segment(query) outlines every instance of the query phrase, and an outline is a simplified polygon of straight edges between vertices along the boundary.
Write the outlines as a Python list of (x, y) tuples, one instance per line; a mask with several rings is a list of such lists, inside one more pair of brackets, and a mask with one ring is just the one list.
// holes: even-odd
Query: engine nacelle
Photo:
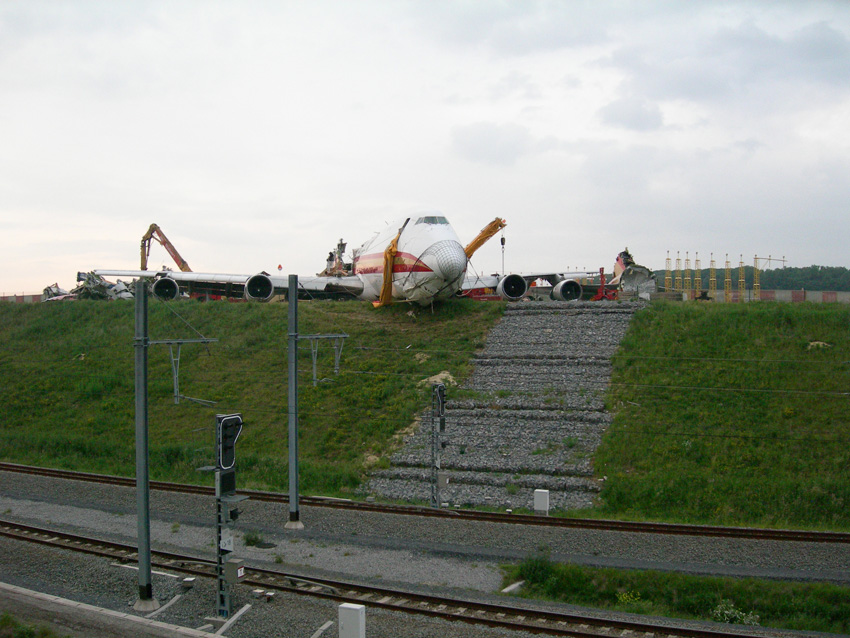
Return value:
[(268, 301), (274, 294), (274, 285), (269, 276), (261, 273), (251, 276), (245, 283), (243, 292), (243, 296), (246, 300), (253, 301)]
[(154, 281), (151, 290), (153, 295), (157, 298), (163, 301), (170, 301), (176, 299), (180, 293), (178, 283), (172, 278), (166, 276), (158, 278)]
[(556, 284), (552, 289), (551, 294), (552, 299), (563, 301), (570, 301), (580, 299), (583, 291), (581, 284), (577, 281), (572, 279), (565, 279)]
[(511, 274), (502, 278), (499, 282), (496, 289), (498, 295), (503, 299), (514, 301), (521, 299), (526, 294), (528, 286), (525, 280), (521, 275), (515, 274)]

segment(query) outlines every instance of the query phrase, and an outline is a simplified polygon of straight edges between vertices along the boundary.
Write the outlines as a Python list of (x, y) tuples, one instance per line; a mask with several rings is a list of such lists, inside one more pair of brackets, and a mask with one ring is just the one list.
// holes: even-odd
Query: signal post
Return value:
[(235, 444), (243, 428), (242, 414), (216, 415), (216, 447), (215, 486), (217, 517), (217, 565), (216, 570), (218, 586), (217, 604), (216, 611), (219, 618), (228, 618), (232, 612), (230, 587), (245, 577), (244, 560), (231, 557), (234, 547), (233, 525), (240, 513), (237, 505), (249, 497), (236, 494)]

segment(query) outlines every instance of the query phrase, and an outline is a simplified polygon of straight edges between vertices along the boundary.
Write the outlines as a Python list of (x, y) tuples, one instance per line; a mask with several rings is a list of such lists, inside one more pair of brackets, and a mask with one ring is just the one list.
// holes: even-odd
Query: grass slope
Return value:
[(629, 518), (807, 528), (850, 529), (850, 481), (846, 478), (850, 457), (850, 394), (850, 307), (834, 304), (690, 304), (658, 303), (636, 314), (614, 363), (613, 382), (607, 399), (616, 416), (594, 460), (598, 476), (608, 475), (598, 515)]
[[(607, 476), (598, 509), (580, 514), (606, 517), (850, 530), (848, 389), (850, 385), (850, 307), (832, 304), (655, 304), (637, 313), (617, 355), (607, 403), (616, 415), (595, 458), (597, 476)], [(340, 374), (333, 375), (333, 349), (327, 341), (319, 345), (318, 377), (331, 379), (313, 388), (309, 342), (299, 344), (301, 486), (305, 493), (351, 494), (369, 464), (383, 464), (397, 434), (430, 404), (429, 389), (418, 382), (445, 370), (460, 379), (470, 373), (470, 359), (504, 309), (502, 304), (459, 301), (432, 310), (400, 306), (377, 310), (361, 302), (300, 303), (300, 333), (347, 333)], [(76, 302), (64, 304), (0, 304), (0, 456), (3, 460), (134, 476), (133, 303)], [(215, 413), (242, 412), (247, 423), (237, 449), (241, 485), (284, 491), (287, 481), (287, 305), (181, 302), (167, 305), (151, 302), (150, 339), (213, 337), (217, 344), (182, 346), (180, 366), (181, 391), (186, 395), (218, 401), (213, 409), (186, 401), (174, 405), (168, 346), (150, 346), (150, 437), (152, 477), (162, 480), (202, 482), (195, 468), (212, 463)]]
[(749, 578), (742, 579), (696, 576), (647, 570), (621, 570), (552, 563), (545, 554), (527, 558), (519, 565), (505, 567), (505, 585), (520, 580), (526, 581), (520, 595), (527, 598), (545, 599), (579, 605), (606, 608), (626, 612), (800, 630), (846, 634), (850, 629), (850, 588), (826, 583), (780, 582)]
[[(362, 302), (299, 303), (300, 334), (347, 333), (339, 375), (334, 375), (333, 345), (326, 341), (319, 343), (318, 377), (331, 379), (313, 388), (310, 343), (302, 340), (299, 350), (301, 488), (304, 493), (347, 494), (360, 482), (367, 458), (388, 453), (394, 433), (412, 424), (415, 415), (430, 404), (430, 387), (419, 382), (446, 369), (457, 379), (469, 375), (471, 353), (482, 346), (488, 329), (500, 318), (504, 305), (461, 300), (445, 304), (434, 310), (401, 306), (377, 310)], [(77, 302), (61, 304), (0, 304), (0, 458), (9, 461), (134, 476), (134, 302)], [(205, 337), (220, 339), (212, 345), (184, 345), (180, 353), (180, 389), (184, 395), (217, 401), (212, 409), (186, 400), (174, 405), (169, 347), (155, 344), (149, 348), (149, 407), (151, 474), (153, 479), (192, 482), (208, 481), (195, 469), (213, 462), (215, 413), (241, 412), (246, 424), (236, 450), (240, 485), (283, 491), (287, 485), (287, 304), (203, 303), (187, 300), (165, 305), (151, 301), (149, 322), (150, 340)]]

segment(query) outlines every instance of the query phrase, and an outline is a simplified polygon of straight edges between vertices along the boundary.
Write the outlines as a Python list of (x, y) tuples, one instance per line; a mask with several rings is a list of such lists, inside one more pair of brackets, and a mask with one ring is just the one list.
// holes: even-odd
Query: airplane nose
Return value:
[(462, 276), (466, 269), (467, 265), (467, 258), (463, 248), (459, 242), (451, 240), (444, 240), (431, 247), (433, 254), (436, 267), (434, 269), (435, 273), (445, 281), (452, 282)]

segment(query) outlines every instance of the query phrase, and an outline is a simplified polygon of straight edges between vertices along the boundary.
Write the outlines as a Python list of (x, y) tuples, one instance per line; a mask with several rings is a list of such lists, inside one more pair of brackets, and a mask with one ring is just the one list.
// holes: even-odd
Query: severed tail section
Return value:
[(636, 264), (629, 251), (626, 249), (617, 256), (614, 269), (614, 277), (609, 284), (618, 284), (619, 291), (635, 293), (640, 298), (648, 299), (650, 294), (657, 291), (656, 275), (649, 268)]

